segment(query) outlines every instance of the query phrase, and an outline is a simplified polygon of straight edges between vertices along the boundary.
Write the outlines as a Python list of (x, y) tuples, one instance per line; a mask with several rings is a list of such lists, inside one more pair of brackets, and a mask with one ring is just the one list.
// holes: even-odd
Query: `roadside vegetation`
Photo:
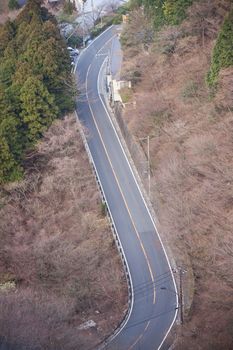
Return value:
[(75, 10), (76, 10), (75, 3), (70, 0), (66, 0), (63, 7), (63, 10), (66, 15), (72, 15)]
[(136, 0), (131, 0), (131, 8), (137, 8), (141, 6), (144, 6), (146, 16), (151, 19), (154, 26), (157, 29), (161, 28), (163, 25), (168, 24), (177, 25), (181, 23), (185, 19), (186, 15), (186, 11), (188, 7), (192, 4), (193, 0)]
[(19, 9), (19, 5), (17, 0), (9, 0), (8, 2), (8, 6), (9, 10), (12, 10)]
[(207, 78), (207, 82), (210, 87), (216, 86), (218, 80), (219, 74), (221, 69), (231, 67), (233, 66), (233, 8), (229, 14), (226, 18), (220, 31), (213, 51), (210, 69)]
[(0, 26), (0, 223), (0, 344), (7, 348), (55, 350), (83, 350), (94, 348), (119, 325), (127, 309), (127, 285), (121, 261), (113, 239), (105, 207), (101, 202), (96, 183), (78, 130), (76, 117), (68, 113), (74, 109), (74, 97), (76, 93), (71, 75), (70, 59), (65, 43), (61, 37), (55, 17), (42, 6), (40, 0), (28, 0), (26, 5), (19, 13), (16, 19)]
[(60, 35), (55, 19), (41, 4), (41, 0), (30, 0), (14, 21), (9, 21), (0, 27), (0, 136), (0, 184), (10, 181), (21, 179), (24, 170), (23, 163), (28, 151), (32, 149), (38, 140), (51, 124), (53, 120), (64, 115), (64, 113), (72, 110), (74, 106), (73, 95), (74, 97), (73, 84), (70, 72), (70, 59), (65, 44)]
[(0, 15), (1, 15), (9, 10), (8, 5), (8, 0), (2, 0), (0, 3)]
[[(121, 37), (124, 53), (122, 79), (132, 80), (132, 93), (130, 99), (136, 107), (132, 108), (132, 104), (128, 104), (124, 111), (124, 119), (136, 140), (150, 135), (150, 149), (152, 192), (151, 198), (158, 218), (159, 231), (171, 249), (177, 265), (187, 270), (183, 280), (185, 309), (189, 306), (193, 295), (192, 310), (186, 310), (184, 325), (177, 330), (178, 335), (174, 349), (229, 350), (233, 348), (233, 330), (232, 293), (233, 283), (232, 272), (233, 257), (232, 230), (233, 220), (232, 163), (233, 83), (233, 49), (232, 6), (231, 1), (155, 1), (144, 1), (131, 1), (131, 11)], [(194, 289), (190, 280), (194, 276)]]
[[(23, 181), (6, 185), (0, 191), (0, 313), (0, 342), (12, 347), (16, 346), (21, 349), (58, 349), (77, 350), (95, 348), (97, 344), (113, 331), (121, 320), (127, 307), (127, 286), (121, 262), (97, 188), (77, 126), (75, 116), (70, 116), (55, 121), (27, 159), (25, 164), (26, 174)], [(82, 329), (78, 328), (91, 320), (92, 328)]]
[(85, 33), (87, 40), (91, 40), (99, 35), (111, 25), (117, 25), (122, 23), (122, 15), (127, 14), (129, 10), (129, 3), (125, 4), (119, 7), (117, 6), (118, 2), (111, 1), (112, 3), (108, 1), (103, 1), (100, 5), (95, 8), (96, 9), (93, 15), (87, 15), (86, 21), (88, 22), (84, 29), (80, 26), (77, 26), (76, 18), (69, 16), (69, 18), (63, 14), (58, 14), (58, 20), (62, 26), (62, 23), (68, 23), (73, 24), (74, 29), (72, 35), (68, 34), (68, 45), (80, 47), (83, 45), (83, 34)]

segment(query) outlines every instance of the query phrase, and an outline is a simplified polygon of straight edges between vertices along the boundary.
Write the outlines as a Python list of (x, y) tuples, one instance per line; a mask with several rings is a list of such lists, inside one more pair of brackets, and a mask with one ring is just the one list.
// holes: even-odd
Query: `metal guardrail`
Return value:
[(113, 333), (105, 338), (98, 346), (97, 344), (99, 350), (104, 349), (109, 342), (117, 335), (124, 326), (130, 314), (132, 307), (133, 296), (132, 285), (132, 280), (129, 272), (129, 268), (119, 236), (109, 206), (99, 177), (98, 172), (93, 159), (83, 128), (81, 123), (79, 120), (77, 112), (75, 111), (77, 119), (78, 127), (84, 146), (88, 156), (89, 161), (92, 167), (93, 173), (94, 173), (96, 182), (101, 195), (102, 202), (106, 205), (108, 217), (110, 224), (111, 230), (118, 250), (122, 261), (125, 274), (127, 282), (128, 290), (128, 308), (123, 318), (116, 328)]

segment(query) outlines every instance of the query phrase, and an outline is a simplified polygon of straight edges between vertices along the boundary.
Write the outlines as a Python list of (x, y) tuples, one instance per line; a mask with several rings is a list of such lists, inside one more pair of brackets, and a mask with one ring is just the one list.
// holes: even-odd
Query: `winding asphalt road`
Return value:
[(88, 144), (102, 187), (124, 254), (129, 275), (132, 296), (130, 309), (127, 317), (118, 331), (112, 336), (103, 348), (107, 349), (131, 350), (129, 349), (155, 350), (167, 348), (167, 336), (177, 316), (178, 301), (175, 283), (167, 257), (156, 228), (135, 178), (104, 103), (104, 97), (101, 92), (100, 84), (102, 80), (100, 76), (103, 64), (112, 47), (112, 42), (118, 40), (116, 33), (117, 28), (112, 26), (88, 46), (81, 54), (77, 63), (76, 75), (78, 87), (81, 92), (77, 102), (77, 114), (86, 131)]

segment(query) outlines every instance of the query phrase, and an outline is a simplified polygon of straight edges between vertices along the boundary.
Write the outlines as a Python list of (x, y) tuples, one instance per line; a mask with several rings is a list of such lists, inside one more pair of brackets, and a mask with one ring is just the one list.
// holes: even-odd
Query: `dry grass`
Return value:
[(0, 5), (0, 14), (8, 12), (8, 0), (1, 0)]
[[(119, 257), (115, 247), (107, 218), (101, 213), (101, 203), (94, 179), (73, 116), (61, 121), (56, 121), (45, 135), (35, 152), (28, 154), (26, 162), (27, 174), (23, 182), (6, 187), (1, 191), (0, 254), (0, 284), (15, 281), (15, 289), (0, 292), (0, 334), (8, 343), (21, 345), (25, 348), (35, 347), (39, 349), (87, 349), (97, 343), (113, 330), (121, 319), (126, 305), (127, 293), (124, 275)], [(96, 322), (96, 327), (86, 331), (79, 331), (77, 326), (90, 319)]]
[(8, 0), (0, 0), (0, 24), (4, 24), (8, 19), (13, 20), (15, 19), (19, 12), (19, 10), (15, 10), (9, 11), (8, 4)]
[(177, 264), (193, 270), (195, 281), (194, 302), (190, 313), (186, 317), (185, 324), (179, 332), (180, 336), (176, 345), (176, 349), (205, 350), (222, 349), (227, 350), (233, 349), (233, 300), (232, 296), (233, 280), (232, 272), (233, 254), (232, 228), (233, 224), (233, 177), (232, 173), (233, 165), (232, 155), (233, 143), (232, 131), (233, 121), (233, 94), (232, 67), (221, 72), (218, 92), (212, 99), (205, 85), (205, 77), (209, 67), (211, 53), (218, 30), (223, 19), (223, 12), (219, 10), (218, 1), (195, 2), (190, 12), (190, 17), (179, 28), (168, 27), (158, 34), (146, 53), (138, 49), (137, 55), (132, 58), (130, 50), (126, 47), (123, 75), (128, 75), (136, 66), (141, 75), (141, 81), (134, 85), (134, 97), (137, 108), (133, 112), (126, 108), (125, 118), (131, 131), (138, 137), (149, 135), (154, 136), (151, 140), (151, 159), (153, 175), (153, 195), (159, 221), (159, 228), (172, 248)]

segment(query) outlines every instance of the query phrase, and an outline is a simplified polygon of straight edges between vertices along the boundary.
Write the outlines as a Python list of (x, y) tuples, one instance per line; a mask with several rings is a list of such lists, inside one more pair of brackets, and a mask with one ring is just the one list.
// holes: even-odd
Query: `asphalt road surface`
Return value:
[[(121, 327), (109, 340), (103, 348), (113, 350), (115, 349), (124, 350), (137, 349), (146, 350), (167, 349), (167, 336), (177, 316), (178, 299), (176, 288), (170, 266), (156, 229), (127, 159), (103, 101), (104, 97), (101, 92), (102, 90), (99, 85), (103, 80), (100, 76), (101, 68), (110, 52), (114, 57), (114, 51), (113, 47), (117, 47), (116, 42), (118, 38), (116, 34), (117, 27), (112, 26), (98, 38), (92, 42), (86, 50), (82, 52), (77, 63), (76, 76), (80, 93), (77, 103), (77, 110), (78, 116), (86, 131), (88, 145), (105, 195), (106, 201), (116, 228), (119, 239), (122, 245), (129, 272), (132, 290), (132, 300), (128, 315)], [(117, 62), (116, 55), (110, 62)]]

